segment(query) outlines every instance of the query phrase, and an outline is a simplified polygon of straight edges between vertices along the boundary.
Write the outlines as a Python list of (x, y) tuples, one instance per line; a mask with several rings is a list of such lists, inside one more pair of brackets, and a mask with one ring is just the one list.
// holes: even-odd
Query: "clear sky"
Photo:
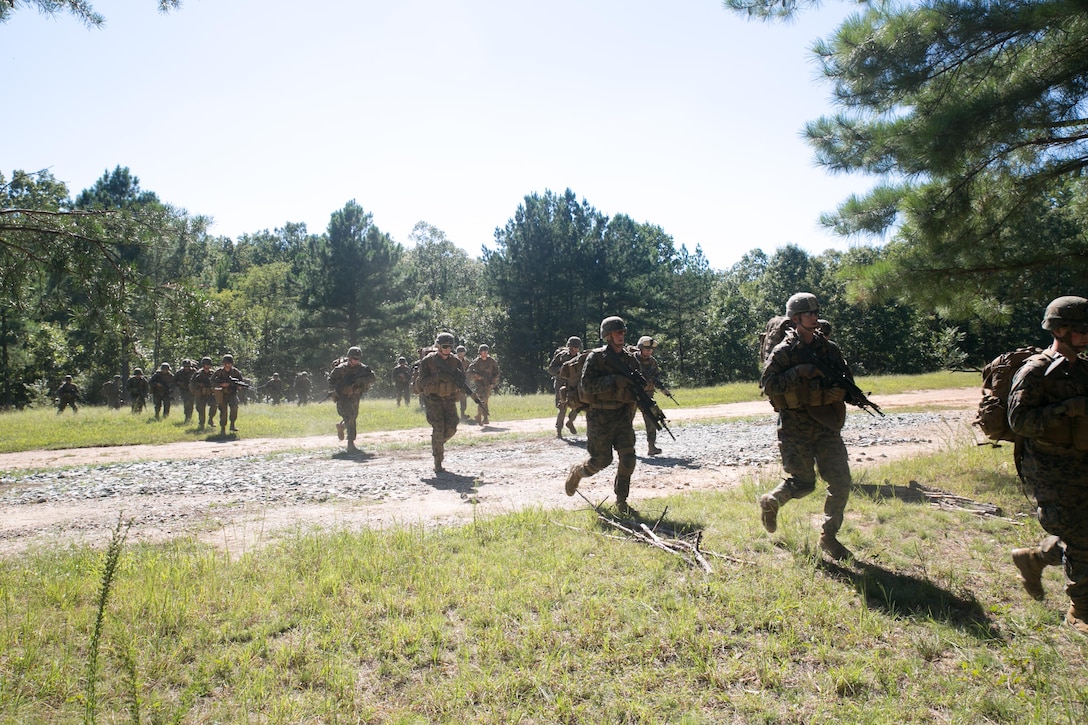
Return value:
[(528, 194), (569, 189), (600, 211), (658, 225), (690, 251), (700, 245), (714, 268), (726, 269), (752, 248), (772, 251), (791, 242), (813, 253), (847, 244), (819, 228), (818, 215), (871, 185), (864, 177), (833, 176), (814, 166), (812, 150), (800, 139), (804, 122), (833, 111), (809, 48), (835, 28), (850, 8), (836, 2), (789, 25), (749, 22), (712, 0), (365, 0), (186, 0), (180, 10), (160, 16), (153, 0), (92, 0), (108, 21), (103, 29), (87, 29), (71, 16), (47, 17), (25, 8), (0, 27), (4, 111), (0, 123), (0, 171), (49, 169), (74, 195), (120, 164), (163, 201), (215, 220), (212, 233), (231, 237), (303, 221), (312, 233), (325, 231), (331, 213), (355, 198), (379, 227), (405, 246), (412, 227), (421, 220), (443, 230), (451, 241), (477, 257)]

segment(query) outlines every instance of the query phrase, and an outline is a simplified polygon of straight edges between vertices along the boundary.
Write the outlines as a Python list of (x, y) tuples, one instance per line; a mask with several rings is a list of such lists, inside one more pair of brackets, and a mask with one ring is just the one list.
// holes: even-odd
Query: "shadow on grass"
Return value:
[(857, 562), (857, 571), (822, 558), (816, 565), (834, 579), (850, 584), (862, 597), (867, 606), (895, 617), (915, 617), (940, 621), (965, 631), (982, 640), (1001, 640), (1000, 632), (989, 619), (980, 603), (970, 594), (959, 596), (941, 588), (926, 580), (892, 571), (871, 563)]

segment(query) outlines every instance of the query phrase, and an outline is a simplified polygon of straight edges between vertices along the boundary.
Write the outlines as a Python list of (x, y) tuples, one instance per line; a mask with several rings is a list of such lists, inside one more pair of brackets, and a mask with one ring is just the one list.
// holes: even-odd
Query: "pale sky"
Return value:
[(569, 189), (600, 211), (658, 225), (691, 251), (700, 245), (714, 268), (725, 269), (757, 246), (769, 253), (791, 242), (815, 254), (848, 243), (820, 229), (817, 216), (872, 185), (866, 178), (828, 174), (814, 165), (812, 150), (800, 139), (804, 122), (834, 112), (809, 50), (816, 39), (829, 34), (850, 9), (835, 2), (792, 25), (753, 23), (723, 8), (718, 0), (340, 0), (185, 0), (179, 11), (159, 16), (154, 0), (92, 0), (108, 22), (102, 30), (88, 29), (67, 14), (52, 18), (24, 8), (0, 28), (0, 60), (4, 66), (0, 131), (0, 173), (49, 169), (74, 195), (120, 164), (163, 201), (215, 220), (211, 233), (232, 237), (303, 221), (312, 233), (325, 232), (331, 214), (353, 198), (372, 215), (376, 225), (403, 245), (418, 220), (436, 227), (475, 257), (529, 194)]

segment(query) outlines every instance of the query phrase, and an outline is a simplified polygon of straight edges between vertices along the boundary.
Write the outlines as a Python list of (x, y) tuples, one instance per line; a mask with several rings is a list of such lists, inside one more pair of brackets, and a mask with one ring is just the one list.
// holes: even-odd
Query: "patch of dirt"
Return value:
[[(567, 498), (562, 492), (566, 469), (585, 458), (584, 435), (555, 439), (553, 418), (462, 426), (446, 451), (447, 474), (435, 475), (431, 469), (428, 428), (361, 435), (356, 444), (369, 454), (349, 458), (339, 452), (335, 435), (287, 439), (251, 439), (0, 454), (0, 554), (14, 554), (33, 546), (105, 542), (120, 516), (132, 523), (128, 539), (153, 542), (192, 534), (236, 557), (266, 544), (285, 532), (313, 528), (386, 527), (407, 524), (428, 526), (468, 522), (478, 517), (515, 511), (526, 507), (581, 508), (587, 504), (579, 497)], [(678, 442), (658, 434), (664, 455), (644, 458), (644, 437), (638, 434), (640, 456), (632, 487), (632, 502), (687, 491), (719, 489), (735, 485), (757, 471), (776, 478), (780, 471), (773, 436), (775, 416), (765, 401), (691, 408), (665, 408)], [(972, 435), (969, 427), (979, 396), (978, 387), (872, 397), (890, 415), (887, 420), (852, 414), (844, 431), (853, 467), (863, 467), (949, 445), (950, 440)], [(593, 502), (609, 500), (614, 466), (582, 483), (581, 491)], [(948, 411), (944, 416), (893, 416), (892, 411), (911, 408)], [(729, 420), (726, 433), (700, 424), (708, 420)], [(732, 446), (724, 453), (717, 448), (728, 437)], [(584, 434), (584, 419), (578, 418), (578, 430)], [(883, 436), (894, 427), (894, 438)]]

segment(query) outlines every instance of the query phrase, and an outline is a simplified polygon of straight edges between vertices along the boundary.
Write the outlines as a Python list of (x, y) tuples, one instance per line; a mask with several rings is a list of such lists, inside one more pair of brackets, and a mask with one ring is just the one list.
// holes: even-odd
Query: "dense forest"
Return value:
[(208, 220), (168, 205), (120, 165), (74, 196), (48, 172), (0, 174), (0, 403), (6, 408), (46, 400), (68, 373), (92, 402), (105, 379), (168, 362), (232, 353), (247, 377), (262, 381), (277, 372), (288, 381), (301, 369), (320, 376), (349, 345), (362, 346), (365, 361), (381, 372), (378, 392), (391, 389), (388, 371), (401, 354), (411, 359), (442, 330), (450, 330), (470, 351), (487, 342), (503, 366), (504, 387), (515, 392), (536, 392), (551, 386), (545, 368), (552, 351), (572, 334), (597, 345), (599, 320), (614, 313), (626, 317), (632, 337), (652, 334), (659, 342), (658, 356), (672, 383), (679, 386), (757, 379), (757, 336), (793, 291), (815, 292), (840, 344), (858, 373), (915, 373), (947, 367), (977, 366), (1007, 347), (1041, 341), (1040, 314), (1049, 298), (1073, 289), (1059, 266), (1010, 287), (1000, 314), (940, 312), (896, 299), (868, 300), (850, 290), (855, 272), (881, 262), (883, 249), (861, 246), (814, 256), (789, 243), (769, 253), (755, 248), (727, 270), (712, 269), (700, 250), (676, 246), (666, 229), (624, 215), (606, 216), (571, 191), (528, 194), (477, 259), (452, 243), (442, 231), (421, 221), (403, 243), (389, 237), (356, 200), (331, 212), (326, 230), (314, 233), (299, 223), (229, 238), (207, 234)]

